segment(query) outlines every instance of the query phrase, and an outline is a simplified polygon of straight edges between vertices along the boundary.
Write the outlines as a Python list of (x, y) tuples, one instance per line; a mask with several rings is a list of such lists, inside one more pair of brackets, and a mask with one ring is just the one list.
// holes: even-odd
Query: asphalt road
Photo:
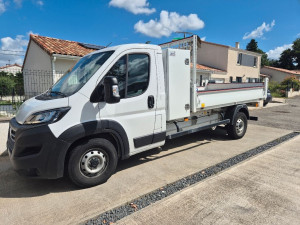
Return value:
[(259, 117), (259, 121), (250, 121), (251, 124), (255, 124), (263, 126), (273, 127), (277, 128), (286, 129), (297, 131), (300, 131), (300, 96), (296, 96), (296, 97), (288, 99), (287, 100), (287, 104), (279, 104), (279, 106), (272, 107), (268, 107), (261, 109), (257, 110), (253, 110), (250, 112), (251, 116), (255, 116)]

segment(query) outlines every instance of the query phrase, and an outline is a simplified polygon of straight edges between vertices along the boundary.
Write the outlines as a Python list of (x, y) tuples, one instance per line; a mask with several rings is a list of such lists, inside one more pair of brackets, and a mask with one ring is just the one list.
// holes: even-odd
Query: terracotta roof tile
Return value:
[(281, 68), (274, 67), (268, 66), (264, 66), (263, 68), (271, 69), (274, 70), (287, 73), (291, 74), (295, 74), (300, 75), (300, 71), (298, 70), (289, 70)]
[(31, 33), (30, 38), (50, 55), (55, 54), (67, 55), (74, 56), (79, 56), (81, 57), (90, 53), (96, 50), (97, 49), (93, 49), (82, 46), (81, 43), (73, 41), (63, 40), (54, 38), (46, 37), (32, 34)]
[[(203, 70), (211, 71), (218, 72), (226, 72), (226, 71), (211, 67), (200, 64), (197, 64), (196, 67), (196, 69)], [(193, 64), (193, 63), (191, 63), (190, 65), (192, 68)]]
[(0, 67), (0, 69), (3, 69), (15, 66), (19, 67), (23, 67), (22, 66), (16, 63), (15, 64), (9, 65), (4, 66)]

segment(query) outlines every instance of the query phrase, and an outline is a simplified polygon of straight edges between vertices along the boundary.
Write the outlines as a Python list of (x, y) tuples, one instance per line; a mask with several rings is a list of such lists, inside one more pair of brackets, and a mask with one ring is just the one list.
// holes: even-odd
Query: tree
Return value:
[(278, 67), (280, 67), (279, 62), (279, 60), (274, 59), (270, 59), (269, 62), (269, 66), (276, 67), (280, 68)]
[(251, 39), (251, 41), (247, 44), (246, 49), (246, 50), (254, 52), (258, 52), (259, 49), (258, 48), (257, 41), (256, 43), (255, 39)]
[(284, 50), (281, 54), (281, 55), (279, 59), (279, 64), (280, 68), (288, 69), (289, 70), (293, 70), (295, 67), (293, 61), (294, 63), (294, 51), (291, 49), (288, 49)]
[(24, 95), (24, 89), (23, 76), (22, 72), (18, 72), (14, 78), (15, 86), (15, 90), (16, 94), (20, 96)]
[(270, 64), (268, 57), (268, 56), (265, 52), (260, 49), (258, 49), (257, 53), (258, 53), (262, 54), (261, 59), (261, 64), (262, 68), (264, 66), (269, 66)]
[(293, 52), (294, 62), (296, 64), (295, 67), (296, 69), (300, 69), (300, 38), (297, 38), (293, 43), (292, 50), (293, 48)]
[(1, 100), (3, 96), (11, 95), (12, 94), (15, 83), (14, 82), (11, 78), (2, 76), (0, 78), (0, 92)]
[(258, 45), (256, 41), (254, 40), (256, 39), (251, 39), (251, 41), (247, 44), (246, 49), (246, 50), (254, 52), (261, 54), (262, 54), (261, 61), (261, 65), (262, 67), (270, 64), (269, 63), (269, 62), (267, 54), (265, 52), (258, 48)]

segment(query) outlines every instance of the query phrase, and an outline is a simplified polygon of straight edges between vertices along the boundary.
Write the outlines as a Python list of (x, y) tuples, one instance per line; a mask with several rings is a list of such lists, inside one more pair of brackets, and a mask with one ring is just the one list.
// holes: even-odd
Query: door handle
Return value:
[(152, 95), (148, 96), (148, 107), (149, 109), (153, 108), (155, 103), (154, 97), (155, 96)]

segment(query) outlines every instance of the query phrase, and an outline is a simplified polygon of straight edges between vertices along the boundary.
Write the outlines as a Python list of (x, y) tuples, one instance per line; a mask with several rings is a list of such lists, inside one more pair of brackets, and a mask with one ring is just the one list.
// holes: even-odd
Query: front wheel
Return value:
[(84, 188), (94, 186), (105, 182), (114, 172), (116, 168), (118, 160), (116, 149), (112, 143), (105, 139), (98, 138), (88, 140), (84, 143), (77, 146), (71, 152), (68, 164), (68, 173), (69, 177), (73, 183), (80, 187)]
[(233, 123), (233, 125), (228, 125), (227, 128), (228, 135), (233, 139), (238, 139), (242, 138), (245, 134), (247, 129), (247, 119), (246, 115), (242, 112), (238, 112), (235, 117)]

